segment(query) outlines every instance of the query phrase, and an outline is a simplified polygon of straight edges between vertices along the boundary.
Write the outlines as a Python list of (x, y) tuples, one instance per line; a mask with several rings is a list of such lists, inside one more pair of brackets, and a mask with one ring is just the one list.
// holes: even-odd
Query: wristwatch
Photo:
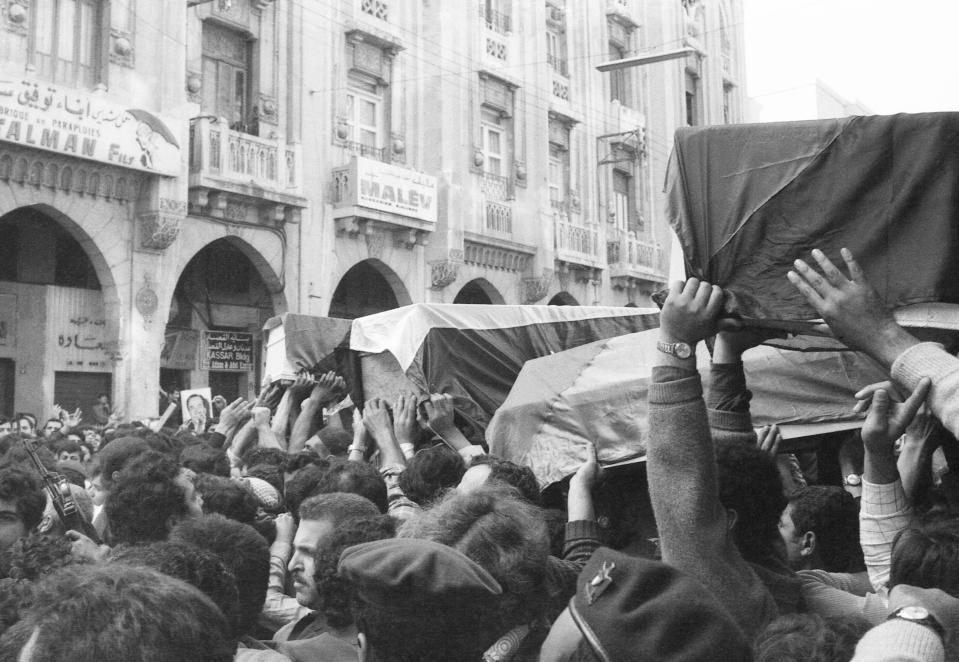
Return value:
[(844, 482), (845, 486), (860, 486), (862, 482), (861, 476), (859, 474), (851, 473), (845, 477)]
[(945, 640), (945, 631), (943, 627), (929, 611), (924, 607), (915, 605), (913, 606), (905, 606), (898, 609), (889, 616), (888, 620), (896, 619), (900, 619), (904, 620), (928, 627), (934, 631), (941, 639)]
[(680, 359), (687, 359), (691, 357), (693, 352), (691, 346), (684, 342), (674, 342), (670, 343), (662, 341), (658, 341), (656, 346), (658, 350), (676, 357)]

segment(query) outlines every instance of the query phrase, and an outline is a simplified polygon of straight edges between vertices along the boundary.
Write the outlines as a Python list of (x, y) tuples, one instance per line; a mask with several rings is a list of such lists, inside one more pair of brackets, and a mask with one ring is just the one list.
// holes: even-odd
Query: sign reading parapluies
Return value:
[(12, 82), (4, 81), (0, 83), (0, 141), (56, 153), (162, 175), (175, 176), (180, 173), (180, 146), (166, 123), (146, 110), (124, 108), (97, 96), (33, 81)]

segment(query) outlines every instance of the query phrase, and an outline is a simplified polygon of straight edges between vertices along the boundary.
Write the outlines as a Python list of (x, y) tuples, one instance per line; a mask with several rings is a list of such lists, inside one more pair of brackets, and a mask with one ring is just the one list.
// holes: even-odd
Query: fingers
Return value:
[(850, 277), (853, 281), (862, 282), (866, 281), (866, 277), (864, 272), (856, 260), (851, 251), (847, 248), (843, 247), (841, 250), (841, 255), (850, 273)]
[(916, 388), (903, 404), (901, 411), (901, 420), (905, 422), (912, 421), (921, 406), (925, 400), (930, 388), (931, 381), (928, 377), (924, 377), (920, 381)]
[(890, 403), (889, 395), (885, 389), (878, 389), (873, 393), (872, 402), (868, 410), (864, 426), (874, 429), (885, 429), (887, 426), (888, 414)]
[(880, 389), (886, 390), (888, 392), (893, 390), (893, 383), (889, 380), (885, 380), (883, 381), (867, 385), (855, 393), (854, 397), (858, 400), (863, 400), (872, 397), (875, 392)]
[(809, 303), (818, 310), (824, 303), (826, 281), (812, 268), (804, 261), (798, 258), (794, 262), (794, 271), (787, 272), (787, 277), (790, 281), (806, 298)]
[(825, 277), (829, 284), (838, 288), (849, 281), (827, 256), (819, 249), (813, 249), (812, 255), (819, 265), (822, 270)]

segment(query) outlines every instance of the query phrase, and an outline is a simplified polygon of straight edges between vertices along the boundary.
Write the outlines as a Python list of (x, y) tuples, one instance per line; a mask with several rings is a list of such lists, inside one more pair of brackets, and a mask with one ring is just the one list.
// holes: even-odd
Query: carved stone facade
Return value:
[(434, 290), (441, 290), (452, 284), (457, 279), (460, 262), (449, 259), (430, 262), (431, 274), (431, 288)]
[(131, 171), (36, 151), (7, 147), (0, 142), (0, 180), (38, 188), (43, 187), (56, 190), (65, 194), (96, 197), (116, 204), (125, 204), (137, 198), (140, 184), (140, 177)]
[(553, 280), (553, 272), (550, 270), (544, 270), (542, 276), (534, 278), (528, 278), (523, 280), (523, 303), (530, 304), (534, 304), (545, 298), (552, 286)]

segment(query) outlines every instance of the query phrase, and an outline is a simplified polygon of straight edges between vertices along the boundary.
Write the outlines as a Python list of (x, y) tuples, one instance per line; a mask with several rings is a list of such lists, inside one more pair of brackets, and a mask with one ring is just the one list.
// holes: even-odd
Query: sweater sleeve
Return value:
[(910, 392), (914, 389), (922, 377), (929, 377), (932, 383), (930, 393), (927, 400), (936, 416), (953, 435), (959, 437), (959, 358), (951, 355), (938, 343), (925, 342), (912, 346), (901, 354), (893, 363), (891, 373), (894, 380)]
[(922, 625), (895, 619), (883, 623), (869, 630), (862, 638), (857, 645), (852, 662), (943, 662), (945, 658), (944, 646), (939, 637), (930, 629)]
[(709, 424), (714, 438), (728, 439), (752, 444), (756, 443), (756, 435), (752, 425), (749, 405), (752, 395), (746, 385), (746, 380), (742, 362), (730, 363), (710, 364), (711, 386), (706, 401)]
[(719, 500), (717, 469), (699, 373), (668, 381), (669, 374), (655, 367), (649, 389), (649, 407), (650, 429), (647, 452), (647, 468), (651, 501), (658, 526), (663, 560), (702, 581), (728, 609), (749, 637), (756, 634), (778, 614), (772, 596), (752, 569), (740, 555), (727, 531), (726, 514)]

